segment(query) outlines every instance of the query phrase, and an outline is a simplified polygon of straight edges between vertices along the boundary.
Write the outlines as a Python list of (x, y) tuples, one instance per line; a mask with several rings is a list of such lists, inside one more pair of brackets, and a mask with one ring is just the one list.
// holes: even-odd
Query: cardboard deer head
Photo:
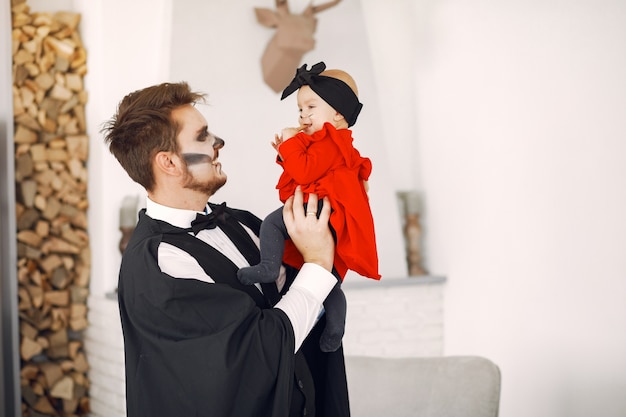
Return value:
[(342, 0), (334, 0), (315, 6), (311, 2), (301, 14), (291, 14), (288, 5), (288, 0), (276, 0), (276, 10), (264, 8), (255, 8), (256, 20), (264, 26), (276, 29), (274, 35), (268, 43), (261, 59), (261, 63), (264, 81), (273, 91), (278, 92), (285, 88), (293, 77), (305, 53), (312, 50), (315, 45), (314, 34), (316, 29), (317, 21), (315, 14), (337, 4)]

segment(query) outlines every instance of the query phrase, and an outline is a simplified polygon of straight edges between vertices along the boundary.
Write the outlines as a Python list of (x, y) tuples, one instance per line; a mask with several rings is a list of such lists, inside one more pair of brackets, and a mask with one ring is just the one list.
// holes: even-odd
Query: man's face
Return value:
[(178, 123), (180, 130), (177, 138), (182, 156), (187, 164), (187, 170), (183, 182), (183, 187), (189, 189), (212, 195), (226, 183), (227, 175), (221, 170), (221, 163), (217, 162), (219, 151), (224, 146), (224, 141), (209, 132), (206, 120), (198, 110), (190, 104), (172, 110), (172, 118)]

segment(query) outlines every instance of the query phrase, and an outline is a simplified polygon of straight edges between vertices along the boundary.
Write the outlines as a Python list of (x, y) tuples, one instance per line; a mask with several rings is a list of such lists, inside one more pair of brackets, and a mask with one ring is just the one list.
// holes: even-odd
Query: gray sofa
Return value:
[(471, 356), (420, 357), (414, 358), (390, 358), (355, 356), (346, 356), (346, 367), (352, 417), (497, 417), (499, 408), (501, 375), (498, 366), (489, 360), (481, 357)]

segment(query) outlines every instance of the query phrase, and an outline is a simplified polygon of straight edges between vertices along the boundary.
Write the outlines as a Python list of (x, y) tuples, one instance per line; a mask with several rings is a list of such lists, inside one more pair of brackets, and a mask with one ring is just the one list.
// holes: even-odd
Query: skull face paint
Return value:
[(188, 166), (200, 164), (205, 163), (209, 163), (210, 165), (213, 161), (213, 158), (209, 155), (208, 154), (196, 153), (183, 153), (182, 156)]

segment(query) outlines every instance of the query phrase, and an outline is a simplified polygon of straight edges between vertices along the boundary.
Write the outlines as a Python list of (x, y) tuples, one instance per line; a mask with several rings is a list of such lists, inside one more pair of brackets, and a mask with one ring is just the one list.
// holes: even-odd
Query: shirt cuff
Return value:
[(330, 272), (321, 266), (315, 263), (304, 263), (299, 272), (291, 287), (298, 287), (304, 289), (316, 298), (320, 303), (323, 303), (329, 293), (339, 280)]

